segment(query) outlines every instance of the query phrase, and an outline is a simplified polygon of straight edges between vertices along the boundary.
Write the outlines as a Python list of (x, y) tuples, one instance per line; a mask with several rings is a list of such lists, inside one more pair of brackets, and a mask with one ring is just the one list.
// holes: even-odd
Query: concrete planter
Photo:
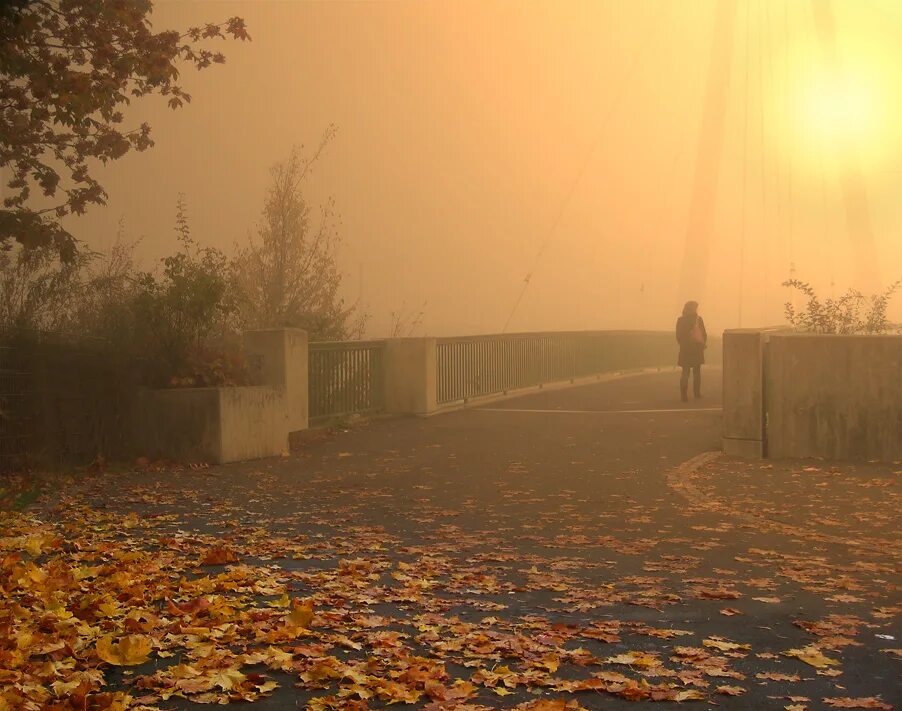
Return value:
[(289, 433), (307, 428), (307, 335), (299, 329), (273, 329), (248, 332), (245, 336), (245, 347), (255, 378), (265, 384), (255, 386), (148, 390), (141, 393), (136, 414), (139, 448), (144, 455), (193, 462), (224, 463), (280, 455), (287, 451)]
[(856, 461), (902, 461), (902, 335), (850, 336), (806, 334), (769, 330), (726, 331), (724, 338), (724, 452), (735, 456), (785, 458), (819, 458)]

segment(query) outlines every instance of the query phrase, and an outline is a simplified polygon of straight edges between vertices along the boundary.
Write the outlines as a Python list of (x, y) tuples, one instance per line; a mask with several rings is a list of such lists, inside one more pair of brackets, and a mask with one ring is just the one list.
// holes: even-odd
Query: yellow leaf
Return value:
[(631, 651), (626, 653), (610, 657), (605, 660), (607, 663), (618, 664), (648, 668), (660, 665), (660, 661), (655, 657), (647, 653), (635, 651)]
[(270, 602), (271, 607), (281, 608), (285, 608), (289, 607), (291, 603), (291, 599), (287, 593), (283, 593), (283, 595), (279, 598)]
[(723, 686), (718, 686), (716, 689), (716, 693), (732, 696), (737, 696), (746, 693), (746, 689), (742, 687), (736, 686), (729, 686), (725, 685)]
[(39, 557), (54, 540), (54, 536), (50, 534), (44, 534), (33, 534), (25, 538), (22, 544), (22, 548), (26, 551), (33, 557)]
[(286, 618), (291, 625), (298, 627), (308, 628), (312, 620), (314, 615), (312, 602), (308, 600), (301, 602), (295, 599), (291, 601), (293, 609)]
[(109, 600), (98, 605), (97, 608), (98, 612), (105, 617), (114, 617), (119, 613), (120, 607), (116, 601), (112, 600)]
[(702, 644), (706, 647), (715, 648), (721, 651), (749, 650), (751, 645), (746, 645), (715, 639), (705, 639)]
[(674, 697), (674, 701), (681, 702), (691, 700), (703, 700), (705, 697), (699, 690), (681, 690)]
[(112, 635), (108, 635), (99, 639), (96, 644), (96, 652), (98, 657), (104, 661), (115, 666), (132, 666), (141, 664), (147, 661), (151, 650), (151, 642), (149, 637), (142, 635), (127, 635), (120, 638), (116, 643)]
[(223, 690), (228, 691), (239, 685), (246, 679), (246, 675), (235, 668), (224, 669), (217, 672), (211, 676), (209, 678), (213, 686), (217, 686)]
[(812, 645), (799, 649), (791, 649), (782, 653), (786, 656), (794, 657), (808, 664), (817, 668), (823, 668), (832, 665), (839, 665), (839, 660), (824, 656), (816, 646)]
[(68, 682), (60, 681), (55, 681), (50, 685), (58, 699), (59, 698), (68, 695), (80, 686), (82, 682), (78, 680)]

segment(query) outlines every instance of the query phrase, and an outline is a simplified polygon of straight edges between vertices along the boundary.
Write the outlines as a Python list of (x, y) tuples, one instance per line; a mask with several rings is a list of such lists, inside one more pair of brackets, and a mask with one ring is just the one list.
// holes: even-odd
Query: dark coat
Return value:
[[(704, 353), (707, 335), (703, 319), (699, 316), (680, 316), (676, 323), (676, 339), (680, 346), (678, 365), (682, 367), (695, 367), (704, 363)], [(695, 324), (696, 318), (704, 338), (704, 343), (697, 343), (692, 337), (692, 331)]]

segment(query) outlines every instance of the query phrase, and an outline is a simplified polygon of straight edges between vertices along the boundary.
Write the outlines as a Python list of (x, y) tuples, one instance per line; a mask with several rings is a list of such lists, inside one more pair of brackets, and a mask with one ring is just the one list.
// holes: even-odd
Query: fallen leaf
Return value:
[(820, 669), (828, 666), (840, 664), (839, 660), (827, 657), (814, 645), (810, 645), (800, 649), (792, 649), (782, 652), (786, 656), (796, 658), (810, 665)]
[(292, 611), (286, 616), (286, 620), (294, 627), (308, 628), (314, 616), (313, 605), (311, 601), (301, 601), (296, 598), (292, 600)]
[(736, 643), (718, 639), (709, 638), (702, 641), (703, 646), (708, 647), (715, 648), (721, 651), (726, 651), (747, 650), (751, 649), (751, 645)]
[(745, 688), (736, 686), (728, 686), (719, 686), (715, 688), (716, 693), (732, 696), (736, 696), (744, 694), (747, 690)]
[(236, 562), (238, 559), (234, 552), (228, 547), (220, 545), (221, 546), (215, 546), (208, 550), (200, 560), (200, 565), (221, 565)]
[(98, 639), (95, 647), (97, 655), (100, 659), (115, 666), (129, 666), (140, 665), (148, 660), (151, 649), (151, 641), (149, 637), (142, 635), (126, 635), (115, 641), (114, 635), (108, 635)]
[(892, 711), (893, 707), (889, 704), (883, 702), (877, 697), (849, 698), (851, 697), (833, 697), (831, 698), (823, 698), (822, 701), (826, 704), (835, 708), (852, 709), (880, 709), (886, 711)]

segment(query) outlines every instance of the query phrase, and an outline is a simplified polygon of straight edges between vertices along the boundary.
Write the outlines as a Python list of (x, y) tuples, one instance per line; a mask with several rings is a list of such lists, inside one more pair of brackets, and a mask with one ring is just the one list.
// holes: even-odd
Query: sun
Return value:
[(868, 82), (824, 72), (802, 88), (798, 107), (800, 128), (813, 141), (826, 146), (841, 147), (863, 147), (880, 128), (880, 113), (879, 98)]
[(783, 94), (774, 104), (781, 105), (781, 120), (786, 122), (778, 139), (782, 148), (797, 158), (796, 166), (816, 178), (831, 162), (852, 156), (870, 178), (881, 182), (902, 159), (902, 53), (897, 45), (889, 41), (887, 34), (874, 27), (851, 23), (839, 27), (837, 56), (831, 60), (814, 32), (801, 33), (789, 47), (785, 81), (779, 89)]

